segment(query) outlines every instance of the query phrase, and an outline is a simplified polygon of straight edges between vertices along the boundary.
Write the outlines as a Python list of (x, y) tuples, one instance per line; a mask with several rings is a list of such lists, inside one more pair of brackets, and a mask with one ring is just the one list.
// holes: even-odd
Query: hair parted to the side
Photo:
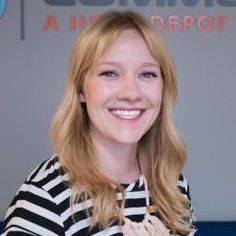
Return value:
[(176, 74), (171, 56), (160, 35), (151, 23), (138, 13), (131, 11), (117, 12), (119, 11), (111, 11), (102, 15), (82, 32), (75, 42), (72, 50), (68, 67), (67, 81), (64, 96), (53, 119), (50, 132), (51, 140), (55, 150), (63, 167), (71, 175), (70, 183), (73, 190), (73, 194), (71, 200), (71, 206), (79, 199), (85, 200), (89, 198), (93, 198), (93, 211), (86, 214), (91, 214), (92, 218), (92, 227), (98, 224), (101, 228), (105, 228), (117, 220), (122, 223), (122, 210), (124, 206), (124, 199), (120, 206), (117, 206), (115, 191), (123, 191), (122, 186), (118, 183), (113, 182), (102, 174), (97, 167), (92, 144), (89, 135), (89, 119), (84, 104), (80, 103), (79, 96), (83, 86), (84, 76), (89, 68), (93, 66), (100, 57), (109, 47), (123, 29), (135, 29), (144, 39), (154, 59), (160, 64), (163, 81), (163, 94), (161, 108), (158, 118), (148, 132), (139, 141), (137, 150), (139, 162), (144, 176), (146, 177), (153, 201), (164, 224), (175, 232), (175, 230), (185, 233), (190, 232), (189, 221), (191, 214), (189, 204), (180, 192), (177, 186), (178, 179), (184, 165), (186, 157), (184, 146), (175, 127), (172, 117), (172, 111), (177, 93)]

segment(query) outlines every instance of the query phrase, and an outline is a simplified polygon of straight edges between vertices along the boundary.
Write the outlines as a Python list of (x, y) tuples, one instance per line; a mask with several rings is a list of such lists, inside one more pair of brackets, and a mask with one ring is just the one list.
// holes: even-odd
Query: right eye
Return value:
[(102, 71), (104, 72), (99, 73), (99, 76), (110, 77), (114, 77), (118, 76), (118, 73), (116, 71), (108, 70), (106, 71)]

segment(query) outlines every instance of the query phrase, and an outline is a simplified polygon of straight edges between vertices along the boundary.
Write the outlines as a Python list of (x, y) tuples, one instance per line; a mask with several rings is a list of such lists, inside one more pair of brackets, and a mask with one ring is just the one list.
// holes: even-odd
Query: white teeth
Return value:
[(127, 119), (132, 119), (140, 115), (141, 114), (141, 110), (121, 110), (117, 109), (115, 110), (111, 110), (111, 113), (122, 118)]

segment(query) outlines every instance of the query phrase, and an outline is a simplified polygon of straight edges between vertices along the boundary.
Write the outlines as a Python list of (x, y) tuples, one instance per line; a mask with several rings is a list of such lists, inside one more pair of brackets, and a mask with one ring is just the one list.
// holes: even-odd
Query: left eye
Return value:
[(118, 73), (114, 71), (110, 70), (106, 70), (108, 71), (104, 71), (99, 74), (99, 76), (110, 77), (114, 77), (118, 75)]
[(154, 72), (143, 72), (140, 76), (144, 78), (156, 78), (157, 76), (158, 75)]

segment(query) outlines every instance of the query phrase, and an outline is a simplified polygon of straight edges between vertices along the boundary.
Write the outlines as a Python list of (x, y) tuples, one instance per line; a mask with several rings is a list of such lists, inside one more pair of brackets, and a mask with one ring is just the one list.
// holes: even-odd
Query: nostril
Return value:
[(133, 101), (140, 100), (142, 96), (140, 90), (135, 82), (128, 82), (130, 83), (125, 83), (120, 89), (117, 94), (117, 98), (120, 100), (124, 100)]

